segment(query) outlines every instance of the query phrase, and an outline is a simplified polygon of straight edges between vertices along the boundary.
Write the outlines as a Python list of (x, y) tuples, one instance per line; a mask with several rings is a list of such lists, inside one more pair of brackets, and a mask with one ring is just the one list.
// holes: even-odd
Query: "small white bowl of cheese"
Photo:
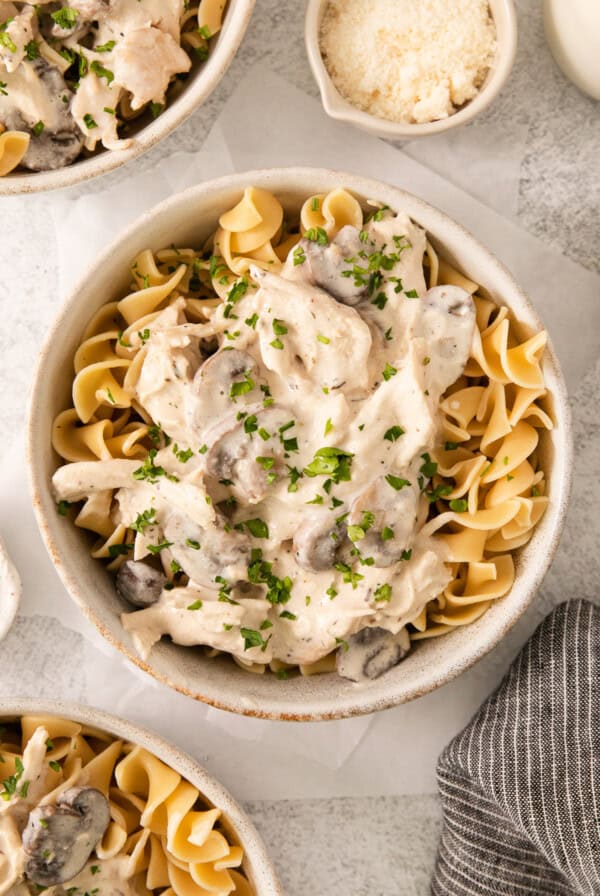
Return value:
[(305, 24), (305, 40), (309, 61), (320, 91), (324, 109), (330, 117), (350, 123), (377, 136), (389, 139), (407, 139), (439, 133), (470, 121), (490, 105), (506, 83), (514, 61), (517, 44), (516, 14), (512, 0), (401, 0), (308, 0)]

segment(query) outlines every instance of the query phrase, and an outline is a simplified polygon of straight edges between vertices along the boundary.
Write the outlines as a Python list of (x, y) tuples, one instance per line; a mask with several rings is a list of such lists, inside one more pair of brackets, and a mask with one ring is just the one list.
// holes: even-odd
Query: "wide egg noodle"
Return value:
[(30, 140), (30, 135), (22, 131), (6, 131), (0, 134), (0, 177), (5, 176), (16, 169), (24, 157), (28, 149)]

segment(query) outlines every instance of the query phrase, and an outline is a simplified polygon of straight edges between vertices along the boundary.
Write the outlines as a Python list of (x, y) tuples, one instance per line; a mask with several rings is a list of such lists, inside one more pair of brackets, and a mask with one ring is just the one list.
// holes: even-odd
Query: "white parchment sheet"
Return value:
[[(326, 118), (319, 103), (259, 66), (251, 71), (233, 94), (201, 150), (195, 154), (176, 154), (144, 172), (129, 166), (112, 189), (52, 196), (59, 252), (61, 290), (64, 294), (102, 247), (140, 213), (177, 190), (215, 176), (252, 168), (302, 164), (342, 169), (388, 181), (416, 193), (460, 221), (501, 258), (532, 297), (552, 335), (572, 390), (597, 356), (600, 339), (600, 279), (520, 229), (510, 218), (517, 209), (520, 158), (506, 135), (479, 127), (409, 145), (406, 152)], [(202, 706), (163, 687), (128, 664), (88, 624), (64, 591), (43, 548), (29, 503), (22, 447), (19, 443), (0, 472), (0, 530), (23, 577), (25, 595), (21, 611), (24, 616), (53, 616), (66, 628), (82, 633), (86, 645), (80, 671), (86, 701), (151, 727), (198, 757), (241, 799), (273, 799), (429, 792), (435, 790), (435, 763), (440, 750), (465, 723), (496, 684), (532, 624), (525, 618), (493, 653), (455, 681), (426, 698), (378, 715), (338, 722), (290, 724), (240, 718)], [(56, 669), (57, 693), (60, 697), (60, 668)]]

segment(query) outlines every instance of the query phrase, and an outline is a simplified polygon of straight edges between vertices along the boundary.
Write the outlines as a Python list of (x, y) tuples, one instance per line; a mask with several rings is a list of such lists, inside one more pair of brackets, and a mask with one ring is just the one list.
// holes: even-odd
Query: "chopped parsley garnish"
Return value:
[(62, 7), (61, 9), (51, 13), (51, 17), (60, 28), (64, 30), (70, 30), (75, 26), (78, 14), (77, 11), (68, 7)]
[(201, 546), (199, 542), (198, 541), (194, 539), (186, 538), (185, 543), (185, 545), (195, 550), (200, 550)]
[(150, 111), (153, 119), (157, 119), (165, 108), (164, 105), (156, 102), (150, 102)]
[(320, 333), (317, 336), (317, 340), (323, 344), (327, 345), (330, 344), (331, 339), (327, 337)]
[(95, 52), (103, 53), (112, 51), (117, 43), (113, 40), (109, 40), (109, 41), (101, 45), (96, 46), (94, 49)]
[(411, 485), (410, 481), (393, 475), (388, 473), (385, 478), (386, 482), (394, 489), (398, 491), (402, 489), (407, 486)]
[(303, 478), (303, 473), (295, 467), (288, 466), (287, 468), (289, 472), (290, 483), (288, 487), (288, 492), (294, 492), (298, 491), (298, 480)]
[(152, 484), (156, 484), (160, 476), (164, 476), (171, 481), (175, 482), (179, 481), (175, 475), (167, 473), (163, 466), (155, 466), (154, 461), (158, 451), (154, 448), (152, 448), (141, 467), (140, 467), (132, 473), (134, 479), (140, 481), (144, 480)]
[(413, 289), (404, 292), (405, 296), (412, 299), (420, 297), (419, 296), (417, 290)]
[(304, 468), (304, 474), (311, 477), (322, 475), (329, 477), (337, 484), (343, 481), (351, 481), (351, 466), (354, 455), (351, 453), (337, 447), (323, 447), (316, 451), (313, 461)]
[(53, 771), (57, 772), (57, 773), (61, 771), (61, 767), (59, 762), (54, 760), (50, 760), (52, 761), (49, 761), (49, 766)]
[(273, 331), (275, 335), (279, 336), (280, 335), (284, 335), (288, 333), (288, 328), (281, 319), (274, 318), (272, 324)]
[(198, 599), (186, 607), (187, 610), (194, 611), (198, 610), (202, 608), (203, 604), (202, 600)]
[(104, 77), (109, 85), (111, 84), (114, 79), (114, 73), (110, 70), (104, 67), (99, 61), (96, 60), (91, 62), (90, 66), (90, 70), (100, 78)]
[(405, 434), (405, 430), (398, 425), (394, 425), (387, 430), (384, 434), (384, 439), (389, 441), (394, 442), (403, 435)]
[(330, 600), (333, 600), (338, 594), (337, 590), (332, 585), (326, 590), (326, 594), (329, 596)]
[(342, 648), (345, 653), (349, 650), (349, 646), (347, 641), (341, 638), (337, 637), (335, 637), (335, 642), (338, 647)]
[(302, 264), (306, 261), (306, 256), (304, 250), (302, 246), (297, 246), (293, 251), (293, 262), (294, 266), (298, 266)]
[(186, 463), (190, 460), (194, 453), (192, 449), (190, 448), (183, 450), (178, 447), (176, 442), (173, 447), (173, 452), (179, 462)]
[(271, 470), (275, 463), (275, 459), (272, 457), (262, 456), (256, 457), (256, 462), (265, 470)]
[[(18, 756), (15, 760), (15, 774), (10, 776), (2, 782), (4, 788), (0, 793), (0, 797), (5, 801), (9, 801), (12, 796), (16, 795), (18, 786), (24, 772), (24, 767), (21, 759)], [(24, 794), (25, 796), (30, 782), (23, 782), (23, 788), (27, 783), (27, 787)]]
[(467, 511), (468, 507), (468, 503), (466, 499), (452, 499), (449, 503), (450, 509), (454, 512), (459, 513), (463, 513)]
[(382, 541), (386, 541), (392, 539), (394, 536), (394, 530), (389, 527), (384, 527), (381, 533), (381, 537)]
[(208, 450), (208, 446), (205, 444), (204, 444), (199, 448), (198, 453), (202, 455), (206, 454)]
[(25, 46), (25, 50), (28, 61), (33, 61), (39, 57), (39, 49), (37, 44), (34, 40), (30, 40)]
[(88, 129), (93, 129), (99, 127), (91, 114), (92, 113), (86, 113), (83, 117), (83, 121)]
[(255, 382), (250, 376), (250, 372), (248, 369), (244, 374), (244, 380), (233, 382), (230, 388), (229, 396), (233, 400), (240, 396), (247, 394), (253, 390), (255, 386)]
[(248, 567), (248, 580), (254, 584), (265, 584), (267, 587), (266, 599), (273, 604), (286, 604), (291, 598), (291, 590), (293, 586), (292, 580), (287, 576), (283, 579), (278, 578), (272, 571), (272, 563), (262, 560), (262, 549), (252, 549), (251, 554), (250, 563)]
[(538, 488), (534, 486), (533, 486), (531, 490), (532, 497), (538, 497), (540, 496), (540, 492)]
[(246, 416), (244, 423), (244, 429), (245, 433), (251, 435), (258, 430), (258, 425), (257, 416), (254, 414)]
[(284, 346), (282, 342), (279, 338), (276, 338), (269, 343), (271, 347), (272, 347), (277, 350), (283, 350)]
[(327, 246), (329, 243), (329, 239), (325, 230), (321, 227), (313, 227), (306, 231), (305, 238), (312, 242), (316, 242), (320, 246)]
[(459, 443), (448, 441), (446, 441), (444, 445), (444, 450), (449, 451), (455, 450), (459, 447)]
[(269, 532), (268, 527), (264, 520), (257, 518), (247, 520), (243, 523), (255, 539), (256, 538), (269, 538)]
[(348, 564), (340, 563), (335, 563), (335, 569), (342, 573), (344, 583), (351, 584), (353, 589), (356, 589), (358, 582), (364, 579), (364, 577), (361, 573), (354, 572)]
[(392, 594), (392, 589), (389, 583), (385, 583), (385, 584), (378, 586), (374, 593), (375, 601), (378, 602), (390, 602)]
[(388, 301), (386, 296), (383, 292), (379, 292), (376, 297), (372, 300), (372, 304), (373, 304), (381, 310), (384, 309)]
[(420, 456), (424, 462), (420, 468), (419, 472), (427, 479), (431, 479), (436, 473), (438, 468), (438, 464), (436, 462), (432, 461), (430, 456), (427, 452)]
[(324, 435), (328, 435), (331, 431), (333, 428), (333, 424), (331, 420), (331, 418), (328, 418), (325, 425), (324, 431)]
[(233, 306), (244, 296), (248, 289), (249, 284), (247, 278), (243, 276), (240, 280), (236, 281), (227, 294), (226, 303), (224, 310), (224, 317), (229, 319)]
[(244, 323), (253, 329), (255, 329), (256, 325), (258, 321), (258, 315), (259, 314), (255, 313), (250, 317), (245, 319)]
[(287, 619), (293, 621), (297, 620), (297, 616), (293, 613), (287, 610), (284, 610), (280, 613), (279, 618)]
[(389, 380), (398, 373), (397, 369), (387, 362), (382, 374), (385, 381), (389, 381)]
[(170, 568), (171, 572), (175, 575), (183, 571), (181, 566), (177, 561), (173, 559), (170, 564)]
[(254, 647), (260, 647), (263, 652), (264, 652), (268, 644), (270, 637), (266, 641), (259, 631), (247, 628), (241, 628), (240, 631), (241, 636), (244, 640), (244, 651)]
[(154, 555), (158, 554), (163, 550), (171, 547), (173, 543), (165, 540), (157, 545), (148, 545), (147, 548), (150, 553)]
[(62, 516), (67, 516), (68, 508), (71, 506), (71, 502), (64, 500), (60, 500), (57, 505), (57, 513)]
[(127, 527), (141, 534), (143, 534), (148, 527), (156, 524), (156, 512), (155, 508), (150, 508), (138, 514), (135, 521)]
[(319, 210), (319, 201), (318, 197), (313, 197), (311, 201), (311, 210), (315, 212)]
[(431, 491), (424, 493), (429, 503), (435, 503), (438, 499), (446, 496), (452, 492), (452, 486), (448, 485), (440, 484)]

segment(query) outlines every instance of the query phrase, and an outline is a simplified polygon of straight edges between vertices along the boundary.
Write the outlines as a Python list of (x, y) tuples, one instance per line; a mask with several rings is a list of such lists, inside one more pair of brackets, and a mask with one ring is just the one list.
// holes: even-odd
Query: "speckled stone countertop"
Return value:
[[(586, 268), (600, 272), (600, 107), (569, 84), (555, 66), (545, 45), (541, 17), (541, 0), (518, 0), (519, 52), (509, 85), (483, 119), (516, 131), (523, 142), (517, 215), (520, 225)], [(256, 801), (246, 805), (266, 840), (288, 896), (347, 893), (356, 896), (396, 896), (428, 893), (441, 816), (436, 794), (320, 800)], [(0, 459), (8, 452), (12, 434), (22, 429), (31, 371), (41, 342), (59, 302), (52, 221), (47, 201), (35, 198), (0, 200), (0, 373), (2, 385)], [(600, 556), (597, 547), (600, 481), (595, 473), (600, 462), (600, 368), (598, 364), (590, 369), (573, 397), (577, 454), (573, 497), (561, 548), (533, 610), (518, 624), (523, 641), (552, 604), (573, 595), (596, 599), (600, 582)], [(136, 164), (150, 168), (155, 161), (177, 150), (193, 151), (200, 144), (239, 79), (251, 64), (261, 61), (301, 89), (317, 95), (302, 44), (304, 4), (281, 0), (259, 0), (244, 45), (219, 89), (185, 125)], [(48, 676), (47, 645), (59, 636), (75, 667), (82, 640), (75, 632), (54, 632), (52, 620), (21, 618), (0, 648), (0, 693), (34, 693), (78, 699), (77, 683)], [(0, 497), (0, 530), (10, 524), (10, 512)], [(113, 175), (85, 189), (101, 190), (113, 182)], [(577, 296), (565, 295), (564, 299), (577, 314)]]

